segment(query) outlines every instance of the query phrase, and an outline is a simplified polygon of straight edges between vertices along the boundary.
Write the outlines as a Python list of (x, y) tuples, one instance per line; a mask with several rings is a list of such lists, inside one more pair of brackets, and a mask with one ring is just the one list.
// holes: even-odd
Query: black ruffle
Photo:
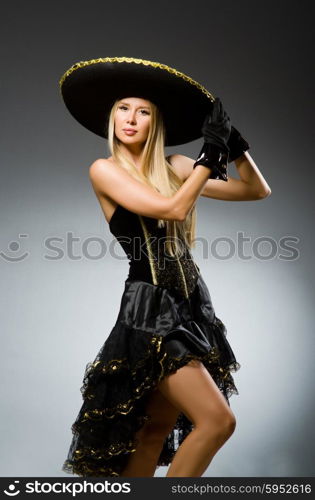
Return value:
[[(200, 274), (196, 287), (189, 300), (174, 294), (165, 288), (137, 280), (126, 280), (117, 320), (109, 336), (95, 358), (94, 362), (87, 364), (81, 389), (84, 402), (72, 427), (73, 437), (67, 458), (62, 467), (63, 471), (81, 476), (119, 476), (126, 465), (130, 455), (136, 448), (135, 434), (150, 418), (145, 411), (148, 396), (162, 378), (174, 372), (192, 359), (198, 359), (202, 361), (227, 401), (232, 394), (238, 394), (231, 372), (237, 371), (240, 367), (226, 338), (227, 334), (225, 326), (215, 314), (208, 289)], [(158, 461), (158, 466), (169, 465), (178, 447), (192, 429), (192, 424), (184, 414), (180, 414), (172, 431), (166, 439)]]

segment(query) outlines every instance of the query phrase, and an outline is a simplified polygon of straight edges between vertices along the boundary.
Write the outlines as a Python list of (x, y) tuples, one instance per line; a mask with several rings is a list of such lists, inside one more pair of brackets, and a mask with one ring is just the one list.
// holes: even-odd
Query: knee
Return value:
[(235, 416), (232, 412), (230, 413), (224, 417), (222, 424), (223, 431), (226, 436), (229, 437), (234, 433), (236, 426), (236, 420)]
[(234, 415), (234, 414), (230, 411), (221, 416), (222, 417), (220, 423), (218, 434), (224, 439), (222, 440), (226, 440), (233, 434), (236, 427), (236, 419)]
[(203, 421), (196, 424), (195, 427), (199, 429), (203, 435), (205, 439), (210, 438), (208, 439), (212, 440), (214, 436), (223, 441), (227, 440), (233, 433), (236, 427), (236, 419), (233, 413), (230, 411), (228, 412), (222, 412), (214, 417), (213, 414), (209, 415), (209, 418), (203, 420)]
[(229, 438), (233, 433), (236, 427), (236, 419), (233, 413), (229, 412), (224, 414), (223, 414), (220, 419), (218, 425), (218, 435), (225, 440)]

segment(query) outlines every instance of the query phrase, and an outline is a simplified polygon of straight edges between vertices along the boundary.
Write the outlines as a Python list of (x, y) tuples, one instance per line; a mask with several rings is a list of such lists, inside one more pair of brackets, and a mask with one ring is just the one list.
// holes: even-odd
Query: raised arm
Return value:
[(154, 189), (147, 185), (142, 183), (133, 177), (123, 168), (105, 159), (98, 159), (89, 167), (89, 176), (94, 189), (99, 195), (104, 195), (110, 198), (123, 207), (137, 214), (158, 219), (173, 220), (183, 221), (196, 201), (209, 177), (209, 168), (199, 164), (184, 183), (172, 197), (165, 197)]
[[(201, 196), (228, 201), (250, 201), (259, 200), (268, 197), (271, 193), (271, 189), (250, 154), (247, 151), (234, 161), (240, 178), (238, 179), (229, 175), (227, 182), (215, 179), (209, 179), (205, 184), (200, 194)], [(183, 180), (188, 179), (193, 173), (193, 167), (195, 160), (184, 155), (176, 154), (171, 157), (172, 165)]]

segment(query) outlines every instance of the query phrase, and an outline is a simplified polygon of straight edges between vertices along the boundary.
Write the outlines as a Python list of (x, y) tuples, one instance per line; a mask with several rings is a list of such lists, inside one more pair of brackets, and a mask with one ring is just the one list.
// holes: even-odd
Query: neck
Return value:
[(141, 165), (142, 156), (143, 150), (143, 144), (136, 144), (128, 145), (128, 146), (122, 143), (120, 145), (121, 149), (126, 156), (140, 169)]

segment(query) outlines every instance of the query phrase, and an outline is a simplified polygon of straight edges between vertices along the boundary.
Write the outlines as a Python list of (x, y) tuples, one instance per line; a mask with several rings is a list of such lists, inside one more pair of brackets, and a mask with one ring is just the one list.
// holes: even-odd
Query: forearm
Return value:
[(172, 209), (177, 215), (178, 220), (184, 220), (192, 207), (195, 203), (197, 199), (202, 191), (206, 183), (209, 178), (210, 170), (209, 168), (202, 165), (197, 165), (189, 176), (178, 190), (171, 198)]
[(257, 166), (252, 158), (247, 151), (234, 161), (241, 180), (247, 184), (251, 189), (251, 191), (258, 194), (262, 196), (271, 193), (271, 189)]

